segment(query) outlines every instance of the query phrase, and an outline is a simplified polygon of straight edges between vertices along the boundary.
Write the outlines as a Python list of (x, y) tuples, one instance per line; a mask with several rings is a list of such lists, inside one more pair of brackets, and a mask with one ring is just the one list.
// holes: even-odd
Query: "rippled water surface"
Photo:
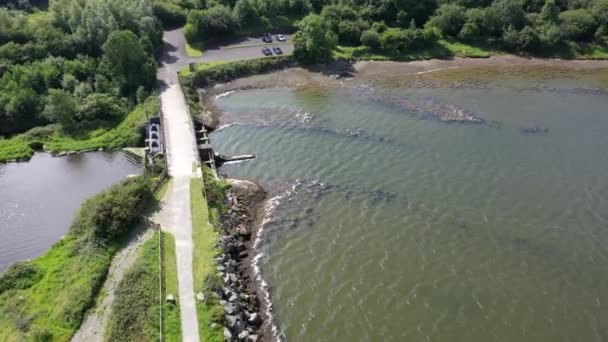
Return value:
[(119, 181), (128, 175), (141, 173), (139, 161), (122, 152), (92, 152), (55, 158), (43, 153), (34, 155), (29, 162), (21, 163), (0, 164), (0, 272), (15, 261), (33, 258), (40, 255), (67, 233), (76, 212), (85, 199)]
[[(262, 274), (270, 287), (276, 323), (286, 341), (608, 341), (608, 71), (535, 73), (524, 70), (470, 70), (448, 71), (440, 83), (390, 82), (365, 85), (346, 81), (338, 88), (247, 90), (217, 99), (228, 126), (212, 134), (212, 142), (220, 154), (257, 153), (255, 161), (225, 165), (221, 170), (231, 176), (261, 181), (280, 199), (264, 230), (260, 245)], [(449, 124), (423, 114), (448, 108), (464, 109), (485, 120), (485, 124)], [(536, 133), (525, 133), (529, 128), (540, 128)]]

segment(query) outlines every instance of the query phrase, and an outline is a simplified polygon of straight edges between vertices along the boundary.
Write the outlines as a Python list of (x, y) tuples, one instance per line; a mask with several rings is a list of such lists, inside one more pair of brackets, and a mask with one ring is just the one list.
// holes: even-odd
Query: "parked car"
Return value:
[(271, 56), (272, 54), (272, 50), (267, 47), (265, 47), (261, 50), (263, 54), (267, 56)]
[(268, 34), (265, 34), (262, 39), (262, 41), (266, 42), (267, 43), (271, 43), (273, 42), (272, 35)]
[(283, 42), (287, 40), (285, 36), (281, 34), (280, 34), (276, 36), (276, 40), (280, 42)]
[(282, 49), (280, 47), (276, 46), (274, 47), (272, 48), (274, 49), (272, 49), (274, 53), (278, 55), (282, 55), (283, 53)]

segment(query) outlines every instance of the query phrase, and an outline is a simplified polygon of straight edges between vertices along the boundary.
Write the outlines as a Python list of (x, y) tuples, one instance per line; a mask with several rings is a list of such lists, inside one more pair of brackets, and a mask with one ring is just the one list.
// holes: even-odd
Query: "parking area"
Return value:
[[(185, 45), (185, 40), (182, 29), (175, 29), (177, 30), (165, 31), (163, 38), (165, 45), (164, 52), (160, 59), (162, 66), (160, 72), (168, 71), (174, 74), (190, 63), (203, 62), (224, 61), (250, 59), (266, 57), (262, 50), (265, 46), (272, 50), (275, 47), (280, 47), (284, 55), (292, 55), (294, 48), (292, 41), (292, 35), (284, 34), (286, 42), (277, 42), (273, 34), (273, 43), (267, 43), (262, 40), (263, 36), (257, 37), (242, 38), (236, 41), (223, 45), (211, 46), (205, 47), (203, 55), (199, 57), (190, 57), (186, 54)], [(271, 55), (277, 55), (274, 51)]]

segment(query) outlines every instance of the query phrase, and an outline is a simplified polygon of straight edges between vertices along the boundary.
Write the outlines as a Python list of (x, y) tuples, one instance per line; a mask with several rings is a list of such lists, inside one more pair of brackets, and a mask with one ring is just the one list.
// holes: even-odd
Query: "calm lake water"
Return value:
[[(225, 154), (257, 153), (255, 161), (225, 165), (221, 170), (231, 176), (256, 180), (273, 190), (277, 203), (265, 226), (260, 245), (262, 273), (271, 290), (276, 325), (286, 341), (521, 341), (608, 341), (608, 70), (582, 71), (507, 69), (499, 70), (478, 68), (438, 72), (423, 79), (395, 79), (367, 84), (351, 80), (336, 88), (248, 90), (217, 98), (229, 125), (211, 135), (216, 150)], [(448, 124), (435, 119), (422, 119), (429, 110), (464, 109), (486, 120), (486, 124)], [(521, 131), (531, 127), (541, 128), (535, 135)]]
[(33, 258), (41, 255), (53, 244), (67, 233), (76, 212), (85, 199), (118, 182), (128, 175), (141, 173), (141, 163), (135, 158), (123, 152), (92, 152), (56, 158), (44, 153), (36, 153), (28, 163), (20, 163), (0, 164), (0, 272), (16, 261)]

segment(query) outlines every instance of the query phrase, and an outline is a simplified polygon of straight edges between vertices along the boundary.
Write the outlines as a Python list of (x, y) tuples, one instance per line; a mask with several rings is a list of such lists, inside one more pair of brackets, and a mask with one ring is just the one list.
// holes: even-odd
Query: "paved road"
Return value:
[[(202, 62), (226, 60), (249, 59), (263, 57), (260, 46), (250, 46), (262, 42), (258, 39), (244, 39), (229, 45), (208, 48), (201, 57), (195, 58), (186, 56), (184, 35), (181, 29), (164, 32), (163, 40), (165, 44), (157, 74), (163, 118), (163, 126), (167, 151), (168, 167), (172, 180), (163, 201), (162, 208), (152, 219), (175, 236), (179, 286), (178, 295), (181, 314), (182, 338), (184, 342), (199, 342), (199, 332), (193, 282), (193, 251), (191, 206), (190, 199), (190, 178), (201, 176), (197, 172), (199, 161), (191, 118), (188, 112), (184, 96), (178, 83), (177, 72), (192, 62)], [(288, 42), (279, 44), (287, 55), (291, 54), (294, 46)], [(278, 44), (267, 44), (273, 46)]]
[[(167, 151), (168, 168), (172, 181), (163, 201), (162, 209), (153, 219), (163, 227), (175, 236), (178, 279), (178, 295), (181, 315), (182, 341), (187, 342), (200, 342), (199, 331), (194, 294), (192, 221), (190, 203), (190, 178), (200, 176), (197, 172), (199, 161), (191, 118), (188, 112), (184, 96), (177, 81), (176, 68), (182, 63), (180, 58), (173, 57), (174, 51), (165, 51), (158, 73), (161, 107), (164, 115), (162, 123)], [(171, 49), (170, 43), (164, 46)]]
[(185, 40), (182, 29), (176, 29), (169, 31), (165, 31), (163, 38), (165, 42), (165, 47), (164, 52), (161, 58), (163, 62), (163, 68), (174, 73), (175, 73), (185, 66), (192, 62), (200, 62), (221, 61), (258, 58), (264, 57), (261, 51), (263, 45), (270, 46), (280, 46), (284, 53), (288, 55), (293, 53), (293, 44), (291, 43), (292, 35), (285, 35), (288, 41), (279, 43), (264, 44), (260, 38), (244, 38), (238, 41), (228, 44), (217, 46), (206, 47), (203, 56), (194, 58), (187, 56), (185, 49)]

